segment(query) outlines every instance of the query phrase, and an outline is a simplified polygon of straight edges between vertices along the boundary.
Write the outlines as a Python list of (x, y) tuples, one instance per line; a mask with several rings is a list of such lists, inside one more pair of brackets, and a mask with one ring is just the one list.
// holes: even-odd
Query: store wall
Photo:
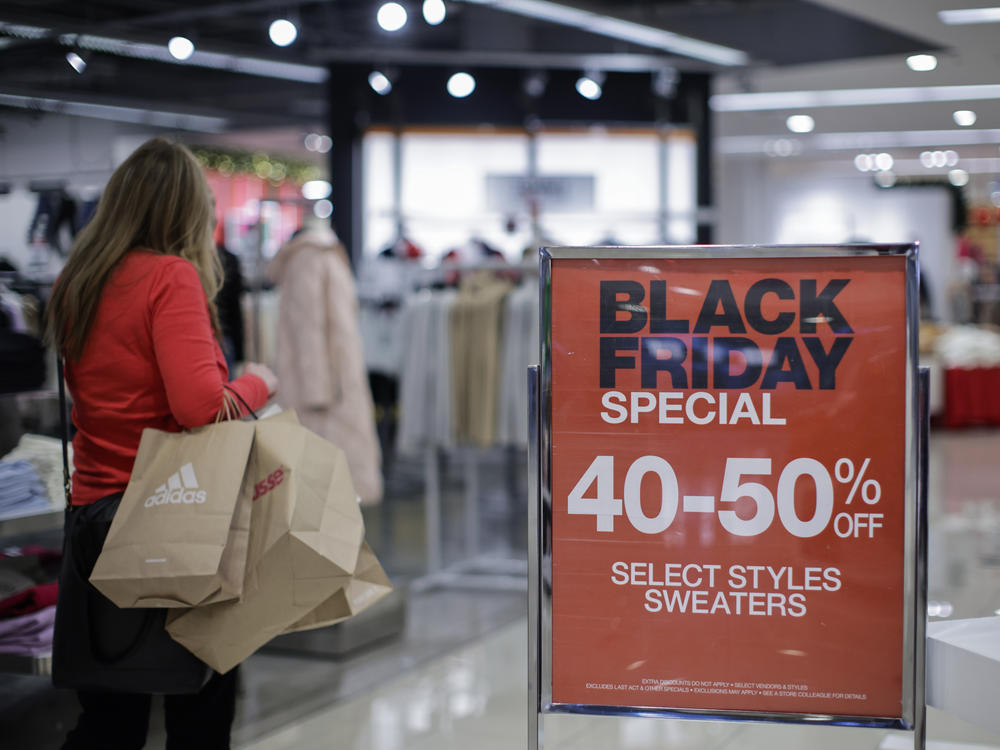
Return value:
[(718, 159), (716, 187), (718, 208), (717, 241), (722, 244), (790, 243), (795, 244), (862, 242), (920, 242), (921, 271), (930, 289), (935, 315), (940, 320), (948, 320), (947, 292), (954, 275), (956, 239), (952, 231), (952, 201), (944, 188), (908, 187), (878, 188), (870, 176), (838, 163), (723, 156)]
[(41, 183), (64, 184), (74, 196), (87, 197), (98, 195), (115, 167), (135, 148), (148, 138), (162, 131), (158, 129), (104, 120), (49, 114), (12, 113), (7, 109), (0, 120), (0, 182), (9, 185), (10, 192), (0, 196), (0, 257), (6, 257), (19, 268), (41, 264), (40, 250), (29, 247), (28, 232), (37, 204), (37, 195), (29, 187)]

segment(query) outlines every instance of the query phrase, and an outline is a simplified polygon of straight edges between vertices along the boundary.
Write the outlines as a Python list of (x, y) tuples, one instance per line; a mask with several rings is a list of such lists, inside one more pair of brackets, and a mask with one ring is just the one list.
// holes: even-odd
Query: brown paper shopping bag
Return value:
[(254, 424), (229, 420), (178, 434), (149, 429), (143, 431), (132, 475), (89, 581), (119, 607), (187, 607), (199, 604), (236, 599), (241, 595), (246, 567), (251, 509), (252, 483), (247, 470), (254, 437)]
[(257, 422), (251, 469), (255, 482), (247, 571), (242, 599), (171, 613), (166, 627), (171, 636), (219, 672), (226, 672), (270, 640), (304, 618), (352, 583), (362, 549), (364, 526), (345, 456), (338, 448), (298, 424), (291, 411)]
[(392, 591), (393, 587), (386, 574), (367, 542), (363, 542), (354, 572), (349, 583), (302, 618), (285, 629), (285, 633), (308, 630), (335, 624), (356, 615), (370, 607)]

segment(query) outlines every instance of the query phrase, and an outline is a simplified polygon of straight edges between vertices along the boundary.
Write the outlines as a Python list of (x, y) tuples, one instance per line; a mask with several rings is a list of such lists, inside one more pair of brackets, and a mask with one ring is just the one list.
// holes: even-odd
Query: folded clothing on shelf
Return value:
[(55, 605), (58, 597), (58, 582), (47, 583), (35, 585), (0, 600), (0, 619), (6, 619), (23, 616)]
[(52, 506), (49, 495), (32, 464), (27, 461), (3, 459), (0, 463), (0, 516), (10, 513), (49, 510)]
[[(22, 435), (15, 448), (2, 458), (6, 461), (26, 461), (32, 465), (44, 485), (51, 503), (56, 507), (62, 507), (64, 503), (62, 451), (62, 440), (55, 438), (31, 433)], [(72, 474), (72, 443), (68, 447), (69, 467)]]
[(35, 656), (51, 653), (56, 606), (49, 606), (32, 613), (8, 619), (0, 620), (0, 653), (27, 656)]

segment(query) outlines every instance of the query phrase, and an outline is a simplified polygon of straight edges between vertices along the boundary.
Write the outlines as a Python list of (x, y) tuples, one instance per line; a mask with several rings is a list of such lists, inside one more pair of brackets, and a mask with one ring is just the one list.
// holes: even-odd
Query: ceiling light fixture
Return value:
[(711, 96), (709, 101), (712, 111), (757, 111), (779, 109), (813, 109), (821, 107), (858, 106), (871, 106), (887, 104), (994, 99), (1000, 99), (1000, 84), (973, 84), (963, 85), (822, 90), (719, 94)]
[(371, 88), (378, 94), (384, 96), (391, 92), (392, 88), (392, 84), (389, 78), (383, 73), (377, 70), (373, 70), (368, 77), (368, 82)]
[(193, 42), (187, 38), (182, 36), (174, 36), (168, 41), (167, 48), (170, 54), (177, 60), (184, 61), (190, 58), (195, 50)]
[(229, 120), (222, 117), (94, 103), (90, 102), (0, 93), (0, 106), (5, 106), (31, 110), (37, 110), (84, 117), (194, 131), (217, 133), (225, 132), (229, 127)]
[(424, 0), (422, 7), (422, 13), (426, 22), (431, 25), (439, 25), (445, 20), (446, 14), (446, 7), (443, 0)]
[(323, 219), (329, 218), (333, 212), (333, 204), (327, 199), (323, 199), (316, 202), (313, 207), (314, 216)]
[(459, 72), (452, 75), (447, 82), (447, 90), (450, 95), (456, 98), (465, 98), (472, 94), (476, 86), (476, 82), (473, 76), (465, 72)]
[(325, 180), (311, 180), (304, 183), (301, 191), (304, 198), (308, 200), (321, 200), (329, 197), (332, 191), (331, 183)]
[(651, 87), (655, 95), (664, 99), (671, 99), (675, 94), (679, 76), (677, 70), (671, 67), (664, 67), (652, 74)]
[(394, 2), (383, 3), (377, 13), (377, 23), (384, 31), (394, 32), (403, 28), (407, 22), (407, 13), (404, 7), (398, 3)]
[(911, 70), (919, 72), (926, 72), (934, 70), (937, 66), (937, 59), (934, 55), (928, 54), (917, 54), (906, 57), (906, 64)]
[(525, 78), (523, 86), (525, 94), (530, 97), (536, 99), (542, 96), (545, 92), (548, 81), (547, 73), (543, 71), (534, 71)]
[(958, 110), (953, 113), (953, 119), (956, 124), (961, 127), (969, 127), (975, 124), (977, 117), (976, 113), (971, 110)]
[(877, 185), (883, 188), (891, 188), (897, 183), (897, 177), (893, 172), (888, 170), (884, 170), (877, 173), (874, 178)]
[(580, 77), (576, 82), (575, 86), (578, 93), (583, 97), (591, 101), (595, 101), (601, 98), (603, 91), (602, 86), (603, 80), (603, 76), (597, 73), (589, 72)]
[(82, 74), (85, 70), (87, 66), (87, 62), (79, 54), (74, 51), (71, 51), (66, 54), (66, 59), (69, 64), (78, 74)]
[(786, 126), (791, 132), (803, 134), (812, 132), (815, 127), (815, 121), (811, 116), (803, 114), (789, 116), (786, 120)]
[(949, 170), (948, 176), (949, 182), (954, 186), (959, 187), (963, 187), (969, 183), (969, 176), (968, 172), (962, 169), (956, 169)]
[(744, 66), (751, 60), (744, 51), (691, 38), (658, 28), (612, 17), (546, 0), (461, 0), (468, 3), (488, 6), (511, 13), (580, 29), (588, 32), (725, 66)]
[(283, 17), (272, 22), (269, 27), (269, 38), (276, 46), (285, 47), (291, 45), (296, 39), (298, 34), (298, 30), (295, 24), (291, 21)]
[(984, 8), (977, 8), (944, 10), (938, 11), (939, 20), (948, 25), (959, 25), (1000, 22), (1000, 7), (986, 7)]

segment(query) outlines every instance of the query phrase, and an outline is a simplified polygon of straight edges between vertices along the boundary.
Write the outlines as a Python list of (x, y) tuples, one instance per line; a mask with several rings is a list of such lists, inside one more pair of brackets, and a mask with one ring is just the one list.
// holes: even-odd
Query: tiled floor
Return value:
[[(238, 745), (243, 750), (270, 750), (335, 748), (339, 750), (495, 750), (527, 747), (527, 649), (525, 620), (520, 620), (467, 646), (344, 701), (332, 704), (291, 724)], [(1000, 606), (1000, 431), (934, 432), (931, 443), (929, 596), (933, 612), (953, 618), (992, 616)], [(910, 746), (910, 734), (871, 729), (555, 715), (544, 717), (544, 748), (590, 750), (670, 748), (674, 750), (770, 750), (774, 748), (806, 748), (810, 750), (897, 749)], [(927, 736), (936, 750), (977, 750), (1000, 747), (1000, 735), (929, 708)]]
[[(527, 657), (525, 599), (521, 594), (439, 590), (413, 594), (405, 636), (343, 659), (263, 652), (248, 660), (233, 743), (240, 750), (450, 750), (508, 750), (527, 747)], [(1000, 609), (1000, 438), (999, 431), (934, 432), (931, 443), (931, 480), (929, 594), (935, 613), (953, 618), (986, 617)], [(864, 729), (576, 716), (545, 716), (544, 748), (555, 750), (669, 749), (674, 750), (876, 750), (902, 750), (911, 741), (908, 734)], [(70, 694), (48, 688), (46, 678), (21, 678), (10, 690), (33, 697), (0, 717), (0, 748), (57, 749), (77, 710)], [(369, 517), (369, 534), (398, 581), (420, 572), (424, 563), (422, 512), (418, 488), (410, 487), (387, 512)], [(1000, 750), (1000, 736), (931, 708), (927, 727), (933, 750)], [(500, 461), (482, 474), (484, 543), (501, 544), (512, 537), (512, 518), (505, 514)], [(461, 555), (462, 519), (461, 481), (459, 471), (444, 476), (445, 561)], [(155, 714), (149, 749), (163, 748), (162, 720)]]

